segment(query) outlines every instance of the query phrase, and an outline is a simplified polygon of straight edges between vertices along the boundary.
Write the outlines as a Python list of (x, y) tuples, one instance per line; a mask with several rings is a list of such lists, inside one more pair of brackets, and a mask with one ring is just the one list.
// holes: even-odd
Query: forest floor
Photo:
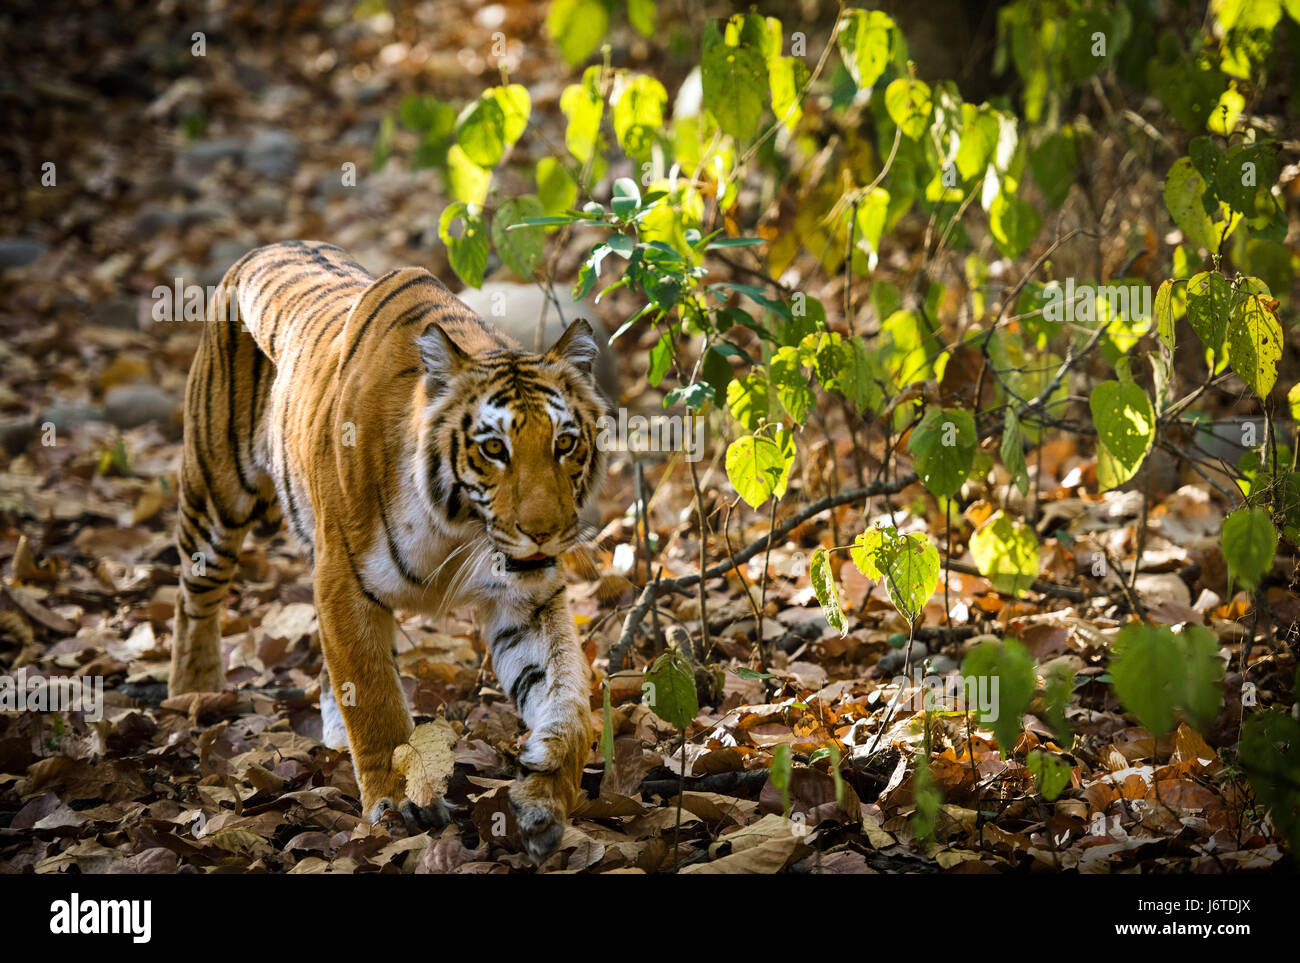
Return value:
[[(403, 619), (396, 661), (416, 720), (450, 727), (454, 758), (446, 792), (457, 819), (444, 830), (415, 836), (363, 822), (349, 754), (322, 746), (317, 677), (321, 664), (309, 565), (289, 532), (246, 545), (223, 625), (228, 691), (167, 700), (166, 684), (179, 560), (174, 543), (181, 402), (198, 325), (151, 320), (154, 285), (211, 284), (248, 248), (286, 238), (324, 239), (347, 249), (374, 274), (417, 263), (452, 281), (435, 229), (445, 198), (435, 171), (408, 171), (399, 158), (371, 174), (370, 153), (383, 115), (414, 90), (461, 102), (493, 77), (479, 53), (499, 28), (519, 47), (511, 78), (529, 85), (538, 116), (554, 116), (565, 73), (540, 28), (541, 5), (438, 3), (435, 21), (347, 21), (330, 31), (263, 4), (237, 3), (200, 60), (189, 50), (198, 4), (174, 4), (173, 12), (97, 15), (11, 28), (22, 92), (2, 101), (14, 167), (28, 179), (0, 210), (0, 671), (27, 678), (103, 678), (103, 714), (0, 711), (0, 872), (502, 872), (530, 870), (512, 831), (495, 836), (524, 731), (485, 663), (483, 642), (465, 617)], [(1262, 705), (1291, 698), (1296, 663), (1286, 643), (1300, 600), (1278, 577), (1258, 595), (1228, 594), (1217, 534), (1228, 508), (1209, 483), (1169, 465), (1152, 467), (1152, 486), (1096, 495), (1094, 456), (1062, 438), (1030, 454), (1036, 484), (1006, 506), (1035, 521), (1045, 548), (1039, 584), (1022, 600), (999, 593), (975, 572), (964, 543), (994, 494), (951, 523), (952, 569), (922, 615), (904, 687), (906, 625), (882, 589), (847, 564), (837, 570), (849, 631), (828, 627), (806, 574), (815, 547), (844, 543), (881, 513), (944, 544), (945, 520), (918, 485), (817, 516), (706, 589), (712, 671), (699, 671), (702, 707), (684, 740), (640, 701), (644, 670), (656, 651), (648, 618), (629, 670), (611, 674), (612, 771), (593, 747), (584, 803), (545, 869), (602, 872), (1007, 873), (1037, 871), (1213, 873), (1286, 867), (1286, 848), (1221, 750), (1236, 744), (1246, 680)], [(1136, 603), (1158, 622), (1206, 625), (1228, 664), (1222, 713), (1203, 736), (1184, 724), (1157, 741), (1116, 703), (1106, 675), (1106, 649)], [(1019, 637), (1043, 675), (1059, 663), (1074, 671), (1070, 746), (1057, 745), (1036, 701), (1017, 745), (998, 747), (992, 733), (952, 711), (924, 714), (917, 694), (922, 673), (954, 680), (964, 654), (983, 639)], [(599, 732), (607, 652), (648, 573), (633, 514), (634, 470), (626, 456), (615, 464), (599, 500), (602, 527), (594, 547), (570, 562), (572, 608), (596, 676), (592, 713)], [(653, 565), (667, 578), (696, 571), (699, 547), (690, 475), (680, 459), (645, 459)], [(726, 511), (732, 499), (716, 438), (698, 467), (710, 512), (709, 564), (746, 545), (768, 532), (767, 512)], [(854, 440), (836, 411), (826, 440), (810, 446), (776, 522), (855, 478)], [(659, 406), (645, 375), (649, 335), (615, 350), (622, 403), (641, 411)], [(917, 836), (916, 756), (927, 743), (941, 803), (928, 845)], [(1041, 746), (1069, 762), (1068, 787), (1047, 803), (1024, 757)], [(865, 482), (906, 476), (906, 451), (864, 434)], [(693, 592), (665, 596), (660, 618), (700, 637), (700, 604)], [(789, 746), (798, 764), (783, 792), (769, 769), (777, 746)], [(560, 254), (558, 279), (571, 280), (586, 243), (580, 235)], [(840, 788), (821, 748), (834, 740), (845, 758)], [(597, 312), (612, 330), (628, 304), (613, 298)], [(765, 672), (755, 672), (754, 637), (770, 643)], [(339, 170), (357, 164), (357, 187), (342, 186)], [(40, 185), (44, 162), (55, 163), (56, 184)], [(842, 288), (826, 281), (825, 302), (839, 304)]]

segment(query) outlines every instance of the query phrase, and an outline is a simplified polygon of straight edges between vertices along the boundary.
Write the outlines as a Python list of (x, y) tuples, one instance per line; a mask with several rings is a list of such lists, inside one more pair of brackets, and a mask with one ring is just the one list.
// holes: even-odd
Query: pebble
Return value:
[(281, 179), (292, 173), (296, 169), (299, 146), (296, 136), (287, 130), (277, 129), (266, 129), (258, 132), (243, 153), (243, 166), (253, 172), (272, 179)]
[(236, 138), (218, 138), (220, 139), (200, 141), (191, 145), (176, 155), (174, 166), (179, 178), (195, 178), (211, 172), (224, 160), (238, 160), (244, 147)]
[(202, 271), (199, 282), (204, 287), (218, 285), (228, 269), (254, 246), (244, 242), (231, 240), (221, 240), (213, 243), (209, 251), (208, 262)]
[(44, 255), (48, 249), (46, 244), (34, 239), (24, 238), (2, 238), (0, 242), (0, 268), (9, 268), (26, 267)]
[(38, 424), (53, 423), (57, 432), (68, 432), (77, 426), (88, 422), (105, 420), (104, 410), (97, 406), (76, 402), (62, 402), (56, 401), (39, 412), (36, 419)]
[(124, 430), (138, 427), (151, 421), (156, 422), (165, 429), (172, 430), (179, 426), (180, 411), (178, 401), (169, 393), (154, 385), (144, 384), (130, 384), (114, 387), (106, 393), (104, 401), (104, 412), (107, 421)]
[[(907, 647), (905, 644), (902, 648), (892, 649), (881, 658), (877, 664), (883, 671), (892, 673), (902, 671), (906, 663), (907, 655)], [(927, 656), (928, 652), (925, 644), (919, 640), (915, 640), (912, 645), (911, 660), (912, 667), (919, 667)]]

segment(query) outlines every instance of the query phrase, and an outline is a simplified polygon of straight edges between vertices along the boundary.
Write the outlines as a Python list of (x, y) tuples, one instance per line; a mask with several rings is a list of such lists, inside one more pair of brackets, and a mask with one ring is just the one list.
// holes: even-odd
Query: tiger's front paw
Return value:
[(392, 826), (400, 819), (401, 823), (412, 836), (431, 830), (438, 830), (450, 824), (452, 820), (451, 812), (442, 799), (436, 799), (427, 806), (419, 806), (409, 799), (402, 799), (396, 803), (389, 797), (383, 797), (372, 807), (369, 817), (370, 823)]
[(562, 838), (569, 809), (566, 793), (560, 784), (561, 776), (556, 772), (534, 772), (510, 788), (509, 796), (510, 805), (518, 827), (524, 851), (535, 864), (539, 865), (557, 849)]

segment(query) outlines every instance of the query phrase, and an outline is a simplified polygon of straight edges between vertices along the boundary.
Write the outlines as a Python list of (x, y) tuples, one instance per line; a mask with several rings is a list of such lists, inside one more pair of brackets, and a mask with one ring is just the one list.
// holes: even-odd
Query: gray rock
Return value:
[(160, 233), (179, 228), (182, 224), (182, 214), (164, 205), (150, 204), (144, 206), (138, 211), (130, 229), (130, 236), (137, 241), (145, 241)]
[(48, 249), (44, 243), (34, 239), (24, 238), (2, 238), (0, 242), (0, 268), (12, 268), (28, 266), (45, 254)]
[(946, 675), (957, 670), (959, 666), (955, 659), (950, 656), (941, 653), (930, 658), (930, 671), (936, 675)]
[(179, 426), (180, 411), (178, 401), (169, 393), (156, 386), (147, 384), (118, 385), (107, 392), (104, 402), (106, 420), (123, 430), (138, 427), (152, 421), (169, 430)]
[(283, 216), (285, 205), (285, 199), (282, 192), (276, 189), (259, 189), (252, 194), (236, 202), (241, 215), (251, 220), (256, 220), (268, 218), (278, 219)]
[(219, 220), (227, 214), (226, 209), (215, 205), (193, 204), (185, 208), (180, 215), (180, 227), (188, 228), (196, 224)]
[[(877, 664), (884, 672), (891, 673), (901, 672), (905, 667), (907, 655), (907, 645), (897, 649), (892, 649), (881, 658)], [(912, 667), (919, 667), (928, 654), (925, 644), (919, 640), (915, 640), (912, 645), (911, 660)]]
[(36, 420), (30, 417), (0, 420), (0, 449), (11, 456), (15, 456), (26, 450), (35, 439), (36, 435)]
[(57, 432), (67, 432), (84, 423), (104, 420), (104, 410), (97, 406), (74, 402), (56, 402), (39, 411), (36, 419), (37, 427), (52, 422)]
[(220, 138), (215, 140), (197, 142), (176, 155), (174, 164), (178, 177), (195, 177), (212, 172), (223, 160), (238, 160), (244, 147), (236, 138)]
[(316, 192), (323, 197), (329, 198), (355, 191), (355, 187), (344, 185), (342, 168), (323, 171), (316, 179)]
[(90, 317), (91, 323), (111, 328), (134, 331), (139, 329), (139, 307), (136, 299), (128, 297), (118, 297), (96, 303), (92, 309)]
[(214, 243), (209, 250), (208, 264), (203, 268), (198, 283), (205, 287), (217, 285), (231, 265), (251, 249), (254, 245), (232, 240), (221, 240)]
[(243, 164), (245, 168), (268, 178), (278, 179), (288, 176), (296, 169), (299, 146), (296, 136), (287, 130), (277, 129), (269, 129), (258, 132), (243, 153)]

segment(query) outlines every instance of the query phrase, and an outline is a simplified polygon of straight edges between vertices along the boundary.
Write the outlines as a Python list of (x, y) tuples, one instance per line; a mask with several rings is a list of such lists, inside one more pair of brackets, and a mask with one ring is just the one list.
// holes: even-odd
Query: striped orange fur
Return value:
[(375, 279), (337, 247), (317, 242), (286, 242), (252, 251), (227, 271), (209, 315), (187, 384), (178, 538), (183, 567), (169, 685), (172, 694), (223, 688), (219, 614), (248, 530), (284, 521), (314, 557), (314, 588), (325, 666), (322, 706), (328, 736), (342, 718), (369, 819), (395, 808), (411, 821), (427, 817), (404, 800), (402, 780), (391, 769), (392, 752), (412, 729), (393, 658), (396, 609), (434, 613), (461, 602), (474, 606), (499, 678), (531, 730), (511, 798), (526, 850), (539, 859), (557, 846), (592, 740), (588, 699), (589, 671), (577, 641), (556, 559), (579, 538), (578, 512), (603, 476), (603, 454), (596, 445), (597, 420), (608, 408), (590, 373), (597, 349), (588, 322), (578, 320), (541, 356), (525, 351), (472, 313), (427, 270), (407, 267)]

